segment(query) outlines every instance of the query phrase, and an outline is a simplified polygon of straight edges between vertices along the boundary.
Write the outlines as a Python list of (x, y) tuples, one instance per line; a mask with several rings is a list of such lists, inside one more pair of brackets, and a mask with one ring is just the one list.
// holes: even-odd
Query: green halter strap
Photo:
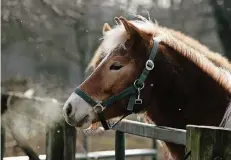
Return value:
[(156, 56), (159, 44), (159, 40), (156, 38), (154, 38), (154, 42), (149, 58), (146, 62), (145, 67), (139, 78), (134, 81), (133, 85), (132, 85), (121, 92), (115, 95), (114, 95), (103, 101), (97, 101), (93, 99), (88, 95), (84, 92), (78, 88), (75, 89), (75, 93), (85, 100), (88, 104), (92, 106), (94, 110), (97, 114), (100, 121), (105, 130), (107, 130), (115, 126), (118, 122), (122, 120), (125, 116), (124, 116), (116, 123), (112, 125), (107, 122), (104, 115), (103, 110), (107, 107), (108, 107), (116, 101), (123, 99), (125, 97), (130, 96), (129, 101), (127, 107), (127, 111), (132, 113), (134, 109), (134, 105), (137, 104), (142, 104), (142, 100), (140, 97), (140, 92), (144, 87), (144, 83), (150, 71), (154, 69), (154, 60)]

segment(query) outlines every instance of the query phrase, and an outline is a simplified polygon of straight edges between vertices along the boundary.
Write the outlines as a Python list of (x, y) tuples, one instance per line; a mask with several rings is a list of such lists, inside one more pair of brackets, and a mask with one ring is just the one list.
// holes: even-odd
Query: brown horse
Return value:
[[(119, 18), (120, 23), (114, 28), (105, 33), (99, 52), (104, 55), (96, 66), (93, 72), (72, 94), (66, 102), (63, 109), (64, 117), (69, 124), (77, 127), (86, 128), (90, 126), (93, 122), (101, 121), (102, 125), (108, 129), (108, 125), (105, 120), (115, 117), (143, 111), (146, 111), (148, 116), (155, 124), (184, 129), (187, 124), (207, 125), (218, 126), (222, 124), (222, 126), (228, 125), (230, 112), (229, 106), (231, 95), (231, 85), (230, 64), (226, 59), (210, 51), (195, 41), (180, 33), (169, 29), (163, 28), (146, 20), (129, 21), (122, 17)], [(182, 159), (184, 152), (184, 147), (170, 143), (166, 143), (173, 159)]]

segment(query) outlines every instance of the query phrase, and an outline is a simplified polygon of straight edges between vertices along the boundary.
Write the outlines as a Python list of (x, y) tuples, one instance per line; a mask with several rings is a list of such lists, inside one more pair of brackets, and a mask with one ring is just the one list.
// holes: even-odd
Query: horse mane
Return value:
[[(169, 28), (163, 27), (161, 28), (165, 31), (163, 32), (169, 32), (177, 39), (181, 41), (183, 41), (189, 46), (196, 50), (202, 54), (203, 54), (216, 65), (219, 67), (223, 67), (230, 71), (231, 71), (231, 64), (228, 59), (224, 57), (219, 53), (213, 52), (207, 47), (196, 40), (188, 36), (187, 36), (181, 32)], [(100, 61), (105, 55), (104, 53), (103, 55), (100, 49), (101, 45), (100, 45), (95, 52), (90, 62), (87, 67), (86, 71), (87, 71), (92, 67), (94, 68), (98, 61)]]
[(86, 72), (90, 72), (91, 69), (94, 69), (97, 64), (97, 62), (101, 61), (104, 57), (106, 55), (102, 53), (101, 50), (101, 43), (100, 45), (96, 50), (93, 55), (93, 56), (88, 65), (85, 71)]
[(175, 38), (179, 40), (184, 42), (185, 43), (189, 46), (196, 50), (202, 54), (203, 54), (216, 65), (219, 67), (223, 67), (230, 71), (231, 71), (231, 64), (228, 59), (224, 57), (219, 53), (213, 52), (207, 47), (196, 40), (178, 31), (171, 29), (163, 27), (162, 29), (166, 32), (170, 32), (174, 37)]
[[(178, 39), (167, 33), (163, 34), (165, 35), (159, 35), (161, 39), (161, 43), (162, 42), (170, 47), (186, 58), (190, 60), (197, 66), (202, 70), (209, 75), (218, 83), (231, 94), (231, 76), (229, 68), (225, 65), (222, 65), (221, 61), (211, 54), (208, 57), (209, 52), (205, 54), (201, 53), (188, 45), (188, 44), (183, 41), (179, 41)], [(215, 66), (217, 65), (213, 62), (215, 58), (216, 59), (216, 62), (221, 66)]]
[[(139, 20), (131, 21), (130, 22), (135, 24), (139, 28), (151, 34), (155, 37), (160, 39), (162, 43), (173, 49), (178, 53), (191, 61), (202, 70), (209, 75), (219, 84), (226, 90), (231, 94), (231, 65), (228, 60), (219, 54), (211, 51), (206, 47), (195, 40), (185, 35), (180, 32), (157, 25), (148, 20), (144, 21)], [(106, 33), (103, 38), (104, 40), (97, 50), (91, 61), (88, 65), (95, 67), (97, 62), (103, 57), (115, 49), (119, 47), (123, 46), (126, 40), (126, 32), (123, 25), (118, 25)], [(113, 44), (113, 46), (108, 46), (109, 44)]]

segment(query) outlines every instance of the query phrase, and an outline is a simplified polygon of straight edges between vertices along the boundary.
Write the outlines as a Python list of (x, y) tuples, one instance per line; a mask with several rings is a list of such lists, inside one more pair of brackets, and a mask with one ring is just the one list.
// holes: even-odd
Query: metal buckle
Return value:
[(135, 100), (135, 104), (142, 104), (142, 99), (140, 97), (140, 90), (142, 89), (138, 88), (137, 90), (138, 94), (136, 99)]
[(103, 111), (105, 107), (103, 106), (102, 106), (101, 102), (98, 102), (93, 108), (93, 109), (95, 112), (96, 113), (102, 112)]
[(153, 70), (154, 66), (154, 62), (153, 61), (149, 59), (148, 61), (147, 59), (146, 65), (146, 69), (150, 71), (151, 70)]
[(135, 79), (134, 86), (137, 90), (138, 89), (142, 90), (144, 87), (144, 83), (141, 84), (141, 86), (137, 86), (137, 84), (139, 81), (139, 79), (137, 79), (136, 81)]
[(135, 99), (135, 104), (142, 104), (142, 99)]

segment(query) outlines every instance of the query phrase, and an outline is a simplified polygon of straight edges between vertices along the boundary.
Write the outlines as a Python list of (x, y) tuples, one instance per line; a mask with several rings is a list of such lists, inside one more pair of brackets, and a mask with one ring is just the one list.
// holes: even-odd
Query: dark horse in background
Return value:
[[(231, 127), (231, 109), (230, 105), (231, 95), (231, 65), (227, 59), (216, 53), (214, 53), (198, 42), (176, 31), (162, 27), (143, 18), (137, 20), (129, 21), (122, 17), (116, 19), (117, 25), (113, 28), (107, 26), (107, 30), (104, 34), (102, 43), (98, 49), (97, 54), (91, 63), (94, 69), (87, 79), (70, 95), (63, 108), (63, 113), (66, 120), (70, 125), (84, 129), (90, 127), (92, 123), (100, 121), (106, 130), (110, 128), (106, 120), (120, 116), (124, 117), (130, 114), (145, 111), (148, 118), (158, 125), (166, 126), (183, 129), (189, 124), (214, 126)], [(165, 143), (170, 153), (168, 159), (182, 159), (185, 153), (184, 146), (169, 143)]]

